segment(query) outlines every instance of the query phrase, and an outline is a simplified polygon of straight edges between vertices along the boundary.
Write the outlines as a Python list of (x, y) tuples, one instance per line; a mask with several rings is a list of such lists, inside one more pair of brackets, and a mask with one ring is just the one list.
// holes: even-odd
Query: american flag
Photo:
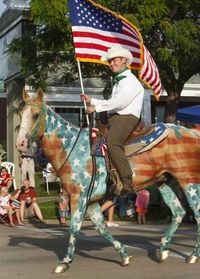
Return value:
[[(153, 58), (147, 55), (148, 50), (144, 47), (142, 37), (138, 29), (133, 24), (129, 23), (126, 19), (110, 10), (91, 0), (68, 0), (70, 16), (76, 59), (80, 61), (87, 62), (108, 63), (101, 61), (101, 57), (106, 54), (108, 49), (112, 47), (122, 47), (127, 49), (132, 53), (134, 60), (131, 66), (131, 69), (140, 70), (140, 79), (144, 81), (154, 92), (156, 97), (158, 97), (162, 90), (162, 85), (158, 91), (157, 83), (161, 84), (159, 77), (158, 70), (153, 60)], [(147, 69), (151, 60), (150, 74)], [(151, 79), (150, 75), (157, 77), (157, 79)], [(142, 53), (145, 51), (146, 49), (146, 53)]]
[(139, 78), (143, 81), (144, 81), (147, 86), (153, 90), (155, 98), (158, 100), (163, 90), (163, 89), (159, 75), (159, 72), (157, 66), (154, 61), (150, 53), (146, 47), (144, 46), (143, 45), (144, 61), (144, 62), (139, 74)]
[(137, 28), (128, 22), (122, 17), (113, 12), (90, 0), (68, 0), (72, 30), (76, 58), (81, 61), (89, 62), (106, 63), (101, 61), (101, 57), (106, 54), (108, 49), (114, 46), (120, 46), (128, 49), (132, 54), (134, 58), (134, 62), (131, 66), (135, 69), (140, 69), (142, 64), (142, 38)]

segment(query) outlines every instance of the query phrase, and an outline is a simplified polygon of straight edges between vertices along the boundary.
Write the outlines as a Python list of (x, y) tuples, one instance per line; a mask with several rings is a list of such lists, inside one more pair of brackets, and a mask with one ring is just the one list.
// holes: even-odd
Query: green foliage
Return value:
[[(175, 103), (177, 103), (184, 85), (194, 74), (200, 73), (200, 27), (200, 9), (199, 0), (188, 1), (174, 0), (128, 0), (124, 1), (118, 0), (99, 0), (98, 2), (104, 6), (122, 15), (140, 29), (145, 44), (151, 52), (158, 67), (161, 76), (162, 82), (169, 96), (174, 95), (174, 98), (178, 98)], [(47, 80), (53, 73), (58, 73), (58, 82), (66, 83), (78, 78), (77, 73), (77, 67), (75, 62), (70, 22), (69, 23), (67, 0), (46, 0), (42, 1), (38, 0), (31, 0), (31, 19), (26, 32), (23, 36), (21, 40), (15, 40), (11, 45), (11, 49), (12, 53), (22, 52), (21, 64), (25, 76), (28, 77), (28, 83), (36, 87), (41, 86), (45, 88)], [(108, 72), (107, 68), (101, 65), (88, 63), (82, 63), (83, 77), (100, 76), (108, 78)]]
[(54, 31), (56, 29), (60, 30), (64, 32), (67, 27), (67, 20), (66, 16), (67, 10), (67, 1), (65, 0), (42, 0), (44, 1), (38, 0), (32, 0), (31, 3), (31, 13), (34, 24), (37, 25), (44, 24), (53, 27)]

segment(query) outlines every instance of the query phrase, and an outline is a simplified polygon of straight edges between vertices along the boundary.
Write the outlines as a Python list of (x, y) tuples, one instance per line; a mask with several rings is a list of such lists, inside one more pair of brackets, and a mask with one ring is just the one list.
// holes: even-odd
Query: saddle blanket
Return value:
[[(159, 123), (153, 124), (154, 128), (152, 132), (147, 135), (143, 137), (142, 136), (139, 138), (125, 145), (125, 153), (127, 157), (131, 156), (135, 154), (141, 153), (150, 149), (161, 141), (166, 138), (169, 133), (168, 129), (164, 123), (160, 122)], [(96, 139), (95, 136), (98, 131), (98, 129), (93, 127), (92, 132), (92, 137), (95, 141), (94, 140), (93, 150), (93, 154), (98, 157), (103, 157), (106, 155), (107, 149), (107, 145), (106, 138), (102, 137)]]

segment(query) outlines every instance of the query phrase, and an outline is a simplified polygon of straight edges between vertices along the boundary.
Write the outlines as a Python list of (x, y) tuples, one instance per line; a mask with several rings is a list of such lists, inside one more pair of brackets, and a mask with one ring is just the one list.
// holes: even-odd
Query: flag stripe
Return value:
[(156, 97), (158, 99), (163, 89), (162, 86), (159, 76), (159, 73), (156, 65), (150, 53), (146, 47), (144, 45), (144, 63), (141, 70), (139, 75), (140, 79), (144, 81), (147, 85), (149, 87), (153, 90)]
[(140, 33), (136, 27), (121, 16), (91, 0), (68, 0), (70, 16), (72, 28), (72, 32), (76, 57), (80, 61), (88, 62), (107, 63), (101, 61), (101, 57), (106, 54), (109, 48), (118, 46), (123, 47), (131, 51), (134, 59), (131, 68), (139, 70), (139, 78), (148, 85), (147, 86), (153, 90), (156, 97), (158, 98), (162, 91), (162, 86), (157, 67), (151, 55), (143, 43), (143, 41)]
[[(88, 37), (84, 36), (84, 37), (80, 39), (79, 37), (74, 37), (74, 44), (77, 44), (77, 43), (82, 44), (82, 47), (84, 47), (84, 44), (92, 43), (93, 44), (100, 45), (104, 47), (108, 47), (106, 49), (112, 46), (112, 45), (117, 46), (122, 46), (118, 43), (115, 42), (117, 41), (110, 42), (106, 42), (108, 41), (104, 40), (104, 44), (102, 44), (102, 38), (100, 39)], [(137, 52), (137, 48), (133, 46), (131, 47), (130, 48), (131, 51), (135, 51), (135, 53), (136, 57), (140, 58), (140, 53)], [(78, 45), (76, 45), (77, 48)], [(88, 45), (87, 47), (89, 47)]]
[[(111, 37), (97, 33), (95, 34), (91, 32), (87, 31), (88, 32), (80, 32), (73, 31), (74, 42), (78, 40), (84, 42), (84, 38), (87, 38), (89, 41), (92, 37), (94, 39), (101, 40), (100, 43), (107, 42), (117, 43), (125, 45), (132, 51), (134, 50), (135, 52), (140, 53), (140, 50), (138, 50), (138, 44), (134, 42), (130, 42), (126, 37), (119, 36), (121, 37)], [(133, 46), (134, 48), (134, 49), (132, 48)]]
[[(131, 66), (135, 69), (140, 69), (142, 64), (142, 39), (140, 34), (138, 30), (129, 23), (123, 18), (117, 15), (111, 11), (90, 0), (69, 0), (70, 15), (72, 26), (72, 32), (76, 57), (77, 59), (82, 58), (85, 50), (85, 62), (88, 57), (90, 62), (94, 58), (95, 60), (99, 59), (99, 62), (102, 63), (101, 56), (105, 55), (108, 49), (113, 46), (122, 46), (130, 50), (134, 58), (135, 58), (133, 63)], [(96, 53), (92, 48), (96, 49)]]

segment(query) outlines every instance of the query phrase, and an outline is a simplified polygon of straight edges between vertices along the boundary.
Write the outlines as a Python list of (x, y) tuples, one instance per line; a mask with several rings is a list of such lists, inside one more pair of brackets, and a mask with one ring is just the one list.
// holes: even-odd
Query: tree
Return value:
[[(121, 14), (140, 29), (143, 37), (144, 43), (152, 54), (160, 72), (162, 82), (168, 96), (165, 113), (165, 120), (168, 122), (174, 122), (176, 111), (184, 84), (194, 75), (200, 73), (200, 30), (199, 26), (200, 20), (200, 11), (199, 0), (186, 1), (176, 0), (115, 0), (111, 1), (107, 0), (99, 0), (98, 2), (104, 6)], [(36, 87), (41, 86), (45, 87), (47, 80), (54, 72), (59, 73), (62, 77), (62, 82), (66, 83), (77, 77), (77, 67), (74, 61), (74, 54), (69, 17), (66, 16), (67, 12), (67, 0), (46, 0), (42, 1), (38, 0), (31, 0), (31, 14), (29, 27), (21, 39), (12, 41), (11, 48), (12, 53), (22, 50), (22, 55), (21, 64), (25, 76), (29, 77), (28, 82)], [(82, 63), (83, 76), (98, 76), (107, 77), (108, 73), (105, 67), (97, 64), (87, 63)]]
[(114, 2), (119, 12), (123, 11), (124, 16), (140, 28), (144, 42), (147, 47), (151, 52), (158, 67), (163, 85), (168, 95), (168, 97), (165, 109), (165, 122), (173, 122), (175, 119), (176, 110), (179, 104), (179, 101), (184, 84), (194, 75), (200, 73), (200, 8), (198, 0), (187, 1), (173, 0), (129, 0), (127, 1), (113, 1), (109, 4), (110, 1), (100, 1), (112, 6), (114, 9)]

